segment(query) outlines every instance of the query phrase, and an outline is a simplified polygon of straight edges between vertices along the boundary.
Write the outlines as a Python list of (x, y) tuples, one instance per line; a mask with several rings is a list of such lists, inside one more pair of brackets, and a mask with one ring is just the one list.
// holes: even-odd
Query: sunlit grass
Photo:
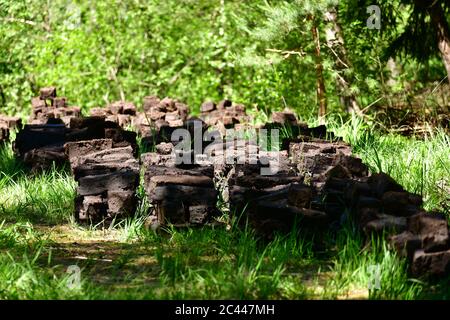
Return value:
[[(229, 229), (225, 227), (185, 229), (169, 229), (157, 234), (144, 226), (149, 207), (142, 185), (138, 191), (140, 203), (135, 217), (115, 222), (106, 230), (98, 230), (91, 226), (77, 226), (72, 222), (73, 204), (76, 184), (68, 171), (56, 169), (32, 176), (13, 156), (11, 147), (0, 148), (0, 221), (5, 221), (0, 227), (0, 298), (5, 299), (223, 299), (349, 299), (358, 298), (381, 299), (410, 299), (431, 298), (444, 299), (450, 297), (445, 282), (432, 283), (408, 277), (406, 261), (396, 256), (381, 237), (367, 240), (353, 228), (347, 227), (323, 240), (321, 251), (315, 251), (310, 238), (297, 236), (293, 233), (286, 236), (277, 236), (270, 242), (260, 240), (250, 229), (239, 228), (228, 220)], [(450, 148), (449, 136), (442, 130), (435, 130), (423, 139), (402, 137), (394, 134), (380, 135), (356, 117), (347, 122), (335, 121), (328, 124), (329, 128), (352, 144), (354, 152), (369, 166), (372, 172), (383, 171), (391, 175), (408, 190), (424, 196), (426, 209), (448, 212), (448, 196), (450, 160), (448, 156)], [(68, 287), (66, 269), (71, 264), (81, 265), (82, 273), (82, 289), (76, 292)], [(369, 290), (368, 285), (373, 279), (373, 267), (380, 267), (380, 288)], [(48, 225), (57, 227), (62, 224), (61, 228), (53, 230)]]

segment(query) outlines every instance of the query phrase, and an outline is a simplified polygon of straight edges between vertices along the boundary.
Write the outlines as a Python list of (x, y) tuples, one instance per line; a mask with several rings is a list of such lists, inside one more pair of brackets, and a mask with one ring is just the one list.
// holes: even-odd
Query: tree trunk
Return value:
[(349, 76), (347, 70), (350, 69), (350, 65), (344, 43), (343, 33), (337, 18), (337, 9), (333, 8), (325, 13), (325, 20), (330, 24), (326, 31), (327, 46), (330, 48), (334, 57), (334, 68), (337, 73), (336, 85), (340, 96), (341, 101), (347, 112), (355, 112), (360, 113), (361, 111), (359, 104), (356, 99), (355, 95), (351, 91), (351, 85), (353, 81), (352, 76)]
[(433, 24), (437, 32), (438, 43), (438, 47), (446, 69), (447, 73), (447, 78), (450, 84), (450, 31), (443, 9), (439, 3), (436, 3), (427, 9), (429, 13)]
[(319, 120), (322, 124), (324, 122), (324, 118), (326, 114), (327, 110), (327, 106), (325, 86), (323, 74), (323, 66), (321, 57), (320, 46), (320, 41), (317, 27), (313, 22), (312, 30), (312, 34), (315, 46), (315, 57), (316, 63), (315, 70), (316, 68), (317, 86), (317, 97), (319, 105)]

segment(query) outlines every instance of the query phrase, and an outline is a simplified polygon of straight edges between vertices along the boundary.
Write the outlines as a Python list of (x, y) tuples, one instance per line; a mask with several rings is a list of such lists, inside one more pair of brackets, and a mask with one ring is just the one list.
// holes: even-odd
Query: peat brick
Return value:
[(76, 211), (75, 217), (76, 221), (81, 222), (87, 222), (100, 221), (106, 217), (107, 213), (107, 204), (104, 198), (100, 195), (96, 195), (94, 196), (77, 196), (75, 202), (75, 213)]
[(422, 248), (424, 249), (425, 253), (441, 251), (450, 248), (450, 243), (448, 225), (446, 217), (440, 214), (433, 214), (425, 212), (421, 212), (410, 217), (408, 223), (408, 230), (422, 239)]
[(158, 186), (151, 188), (148, 194), (151, 201), (158, 202), (162, 201), (166, 199), (183, 201), (189, 205), (197, 205), (206, 204), (211, 206), (215, 205), (217, 198), (217, 191), (212, 188), (190, 186), (178, 185), (165, 185), (163, 186)]
[(65, 108), (67, 105), (67, 98), (65, 97), (54, 97), (52, 100), (52, 106), (56, 108)]
[(150, 111), (152, 109), (156, 108), (160, 103), (160, 99), (156, 96), (148, 96), (143, 98), (143, 110), (146, 112)]
[(232, 128), (235, 124), (248, 122), (249, 118), (245, 112), (245, 106), (238, 104), (234, 105), (230, 100), (223, 100), (216, 105), (215, 107), (214, 102), (209, 101), (202, 104), (201, 108), (201, 114), (200, 118), (209, 126), (213, 126), (218, 127), (223, 126), (227, 128)]
[(107, 204), (108, 210), (107, 208), (108, 215), (112, 218), (119, 216), (127, 217), (128, 216), (132, 216), (135, 212), (137, 205), (137, 198), (135, 190), (129, 191), (120, 191), (109, 190), (107, 193)]
[(367, 234), (374, 233), (378, 233), (380, 234), (384, 232), (389, 233), (401, 233), (407, 229), (407, 219), (404, 217), (399, 217), (387, 215), (379, 215), (376, 219), (369, 222), (365, 225), (364, 230)]
[(105, 117), (99, 116), (92, 116), (88, 117), (79, 117), (71, 119), (70, 124), (70, 128), (73, 129), (81, 129), (89, 127), (96, 127), (105, 128)]
[(56, 88), (54, 87), (46, 87), (40, 89), (40, 99), (44, 100), (49, 99), (55, 98), (56, 96)]
[(423, 250), (417, 250), (414, 254), (411, 269), (413, 276), (423, 276), (425, 275), (433, 277), (442, 277), (450, 275), (450, 250), (437, 252), (427, 253)]
[(135, 171), (129, 170), (122, 171), (115, 172), (109, 173), (82, 177), (78, 180), (79, 184), (77, 188), (77, 194), (83, 196), (90, 195), (94, 195), (101, 194), (108, 191), (127, 191), (134, 190), (138, 184), (138, 175)]
[(24, 154), (23, 160), (26, 165), (30, 167), (32, 172), (37, 172), (45, 170), (51, 167), (51, 165), (62, 166), (65, 164), (67, 159), (64, 152), (64, 147), (59, 145), (60, 146), (47, 146), (37, 149), (33, 149), (29, 151)]
[(71, 117), (77, 117), (81, 116), (81, 109), (78, 107), (70, 107), (68, 106), (66, 97), (56, 97), (56, 88), (52, 87), (47, 88), (42, 88), (40, 92), (40, 97), (32, 98), (31, 102), (32, 106), (32, 114), (29, 120), (30, 124), (52, 124), (60, 123), (68, 125)]
[(16, 129), (14, 128), (20, 129), (22, 126), (22, 120), (20, 117), (8, 116), (4, 115), (0, 115), (0, 127), (11, 129)]
[(289, 111), (285, 111), (287, 112), (272, 112), (272, 121), (273, 123), (286, 124), (297, 124), (297, 119), (294, 113)]
[(43, 100), (39, 97), (36, 97), (32, 98), (31, 102), (34, 115), (37, 115), (38, 112), (41, 112), (47, 107), (46, 102), (47, 101)]
[(0, 144), (5, 142), (9, 140), (10, 134), (9, 128), (0, 126)]
[(410, 261), (412, 261), (415, 251), (421, 249), (422, 245), (422, 239), (418, 236), (408, 231), (403, 232), (389, 237), (389, 243), (393, 248), (399, 255), (399, 256), (407, 258)]
[(389, 191), (383, 194), (381, 200), (383, 208), (385, 213), (399, 216), (403, 216), (409, 213), (409, 211), (405, 211), (404, 208), (410, 204), (409, 199), (409, 192)]
[(92, 153), (104, 150), (111, 149), (113, 142), (111, 139), (95, 139), (91, 140), (73, 142), (69, 142), (64, 145), (66, 153), (68, 157), (70, 162), (75, 164), (77, 159), (78, 158), (86, 155)]
[(372, 190), (372, 192), (377, 198), (381, 199), (384, 194), (385, 193), (389, 191), (399, 192), (403, 192), (404, 190), (402, 186), (398, 184), (395, 180), (388, 175), (384, 173), (378, 173), (371, 175), (368, 180), (368, 182)]
[(288, 204), (294, 206), (298, 208), (309, 208), (313, 194), (311, 187), (300, 184), (294, 183), (292, 185), (291, 183), (288, 193)]

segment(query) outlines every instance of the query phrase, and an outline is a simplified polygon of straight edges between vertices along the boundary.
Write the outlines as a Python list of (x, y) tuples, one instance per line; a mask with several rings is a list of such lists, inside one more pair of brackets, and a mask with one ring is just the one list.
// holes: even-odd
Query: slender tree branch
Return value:
[(50, 28), (47, 24), (41, 23), (37, 23), (33, 21), (19, 18), (10, 17), (6, 17), (4, 18), (0, 18), (0, 20), (11, 23), (20, 23), (28, 25), (35, 27), (40, 27), (44, 29), (45, 31), (50, 32)]

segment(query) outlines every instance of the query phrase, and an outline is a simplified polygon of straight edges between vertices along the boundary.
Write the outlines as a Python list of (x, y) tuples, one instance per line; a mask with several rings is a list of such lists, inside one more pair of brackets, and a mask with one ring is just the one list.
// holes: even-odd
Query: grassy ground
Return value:
[[(146, 230), (143, 225), (147, 204), (143, 201), (136, 217), (105, 230), (77, 226), (71, 218), (75, 183), (66, 169), (55, 169), (33, 177), (15, 161), (9, 145), (0, 150), (0, 299), (186, 299), (219, 298), (242, 299), (395, 299), (450, 298), (449, 279), (431, 283), (423, 279), (408, 279), (406, 263), (395, 256), (382, 239), (373, 239), (367, 243), (350, 223), (337, 234), (330, 234), (320, 249), (314, 248), (306, 238), (279, 236), (270, 242), (262, 242), (249, 230), (238, 230), (230, 220), (226, 227), (173, 230), (158, 234)], [(334, 121), (328, 125), (354, 146), (354, 151), (370, 166), (371, 170), (388, 172), (408, 190), (424, 195), (426, 209), (436, 210), (449, 214), (450, 138), (445, 132), (437, 130), (422, 140), (394, 135), (379, 135), (355, 117), (347, 123)], [(67, 270), (70, 265), (78, 265), (81, 269), (81, 287), (73, 287)], [(380, 288), (368, 289), (374, 265), (380, 266)]]

